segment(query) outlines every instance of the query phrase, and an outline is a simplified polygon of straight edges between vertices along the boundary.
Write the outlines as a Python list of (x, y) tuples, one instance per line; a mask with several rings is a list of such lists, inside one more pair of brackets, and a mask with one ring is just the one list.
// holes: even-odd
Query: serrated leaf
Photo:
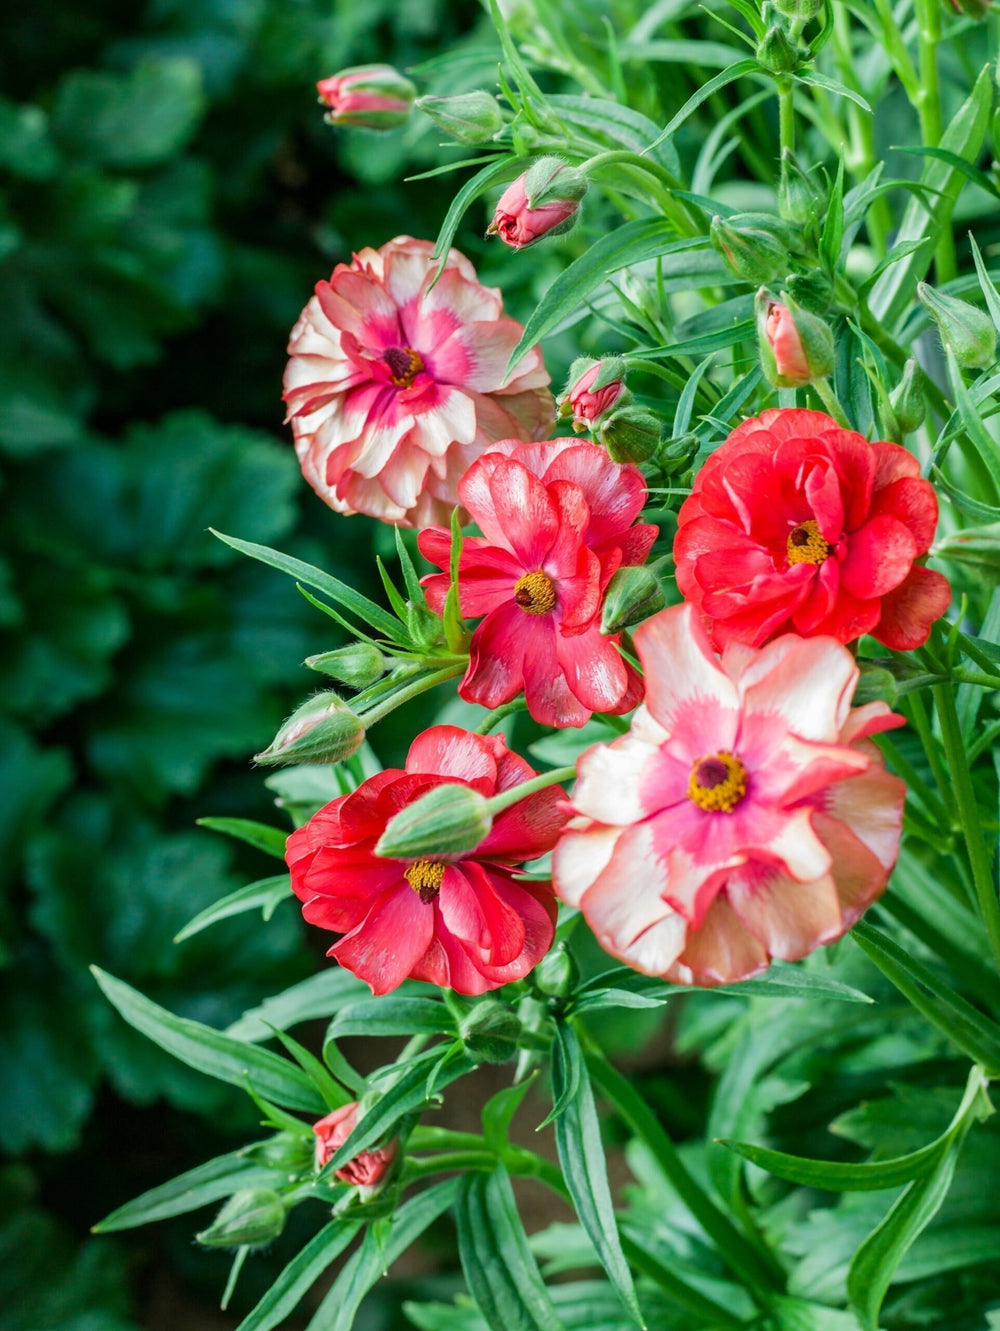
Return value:
[(243, 1157), (240, 1152), (232, 1152), (218, 1157), (144, 1193), (113, 1211), (93, 1227), (93, 1233), (103, 1233), (128, 1229), (193, 1211), (245, 1188), (272, 1187), (276, 1177), (275, 1171), (257, 1165)]
[(321, 1229), (284, 1268), (267, 1292), (248, 1315), (239, 1324), (237, 1331), (271, 1331), (293, 1312), (303, 1297), (323, 1273), (350, 1243), (361, 1226), (360, 1222), (338, 1216)]
[(270, 1051), (234, 1039), (212, 1028), (186, 1018), (177, 1017), (128, 985), (96, 967), (91, 967), (92, 973), (107, 998), (129, 1024), (182, 1062), (207, 1075), (242, 1088), (249, 1083), (262, 1095), (280, 1105), (315, 1113), (324, 1113), (323, 1100), (300, 1068)]
[(279, 903), (292, 895), (288, 875), (280, 875), (253, 882), (227, 895), (192, 918), (175, 936), (173, 942), (179, 943), (193, 936), (214, 923), (251, 910), (261, 909), (264, 921), (268, 921)]

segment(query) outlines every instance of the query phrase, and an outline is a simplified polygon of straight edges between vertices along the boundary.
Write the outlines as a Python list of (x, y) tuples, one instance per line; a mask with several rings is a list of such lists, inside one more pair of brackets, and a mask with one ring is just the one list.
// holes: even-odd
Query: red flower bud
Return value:
[(765, 376), (776, 387), (794, 387), (804, 385), (829, 375), (833, 368), (835, 351), (832, 334), (823, 320), (803, 309), (786, 293), (782, 293), (782, 301), (775, 300), (764, 287), (757, 293), (756, 306), (759, 352)]
[(516, 179), (502, 194), (487, 232), (488, 236), (497, 235), (514, 249), (524, 248), (550, 233), (559, 234), (571, 228), (587, 186), (586, 176), (558, 159), (545, 157), (537, 160), (529, 170)]
[(389, 65), (374, 64), (349, 68), (316, 83), (320, 101), (329, 108), (326, 119), (329, 123), (342, 124), (378, 130), (385, 130), (400, 127), (408, 121), (416, 92), (415, 86)]
[(625, 363), (618, 357), (609, 357), (591, 362), (581, 359), (571, 367), (569, 384), (559, 409), (560, 415), (572, 415), (573, 430), (580, 432), (591, 429), (599, 419), (621, 400), (626, 391), (623, 380)]
[[(372, 1190), (381, 1183), (394, 1163), (398, 1148), (398, 1140), (394, 1138), (381, 1147), (362, 1151), (333, 1174), (336, 1179), (349, 1184)], [(322, 1169), (354, 1130), (358, 1119), (358, 1102), (352, 1102), (326, 1115), (312, 1126), (315, 1137), (315, 1162), (317, 1170)]]

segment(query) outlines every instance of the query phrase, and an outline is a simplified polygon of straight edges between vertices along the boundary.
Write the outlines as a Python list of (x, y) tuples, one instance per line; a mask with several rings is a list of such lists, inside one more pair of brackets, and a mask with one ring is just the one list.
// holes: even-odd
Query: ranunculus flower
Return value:
[(524, 329), (503, 314), (500, 292), (480, 285), (470, 262), (452, 249), (437, 282), (431, 243), (402, 236), (376, 250), (364, 249), (322, 281), (291, 332), (284, 396), (303, 473), (318, 494), (339, 513), (363, 512), (388, 522), (417, 525), (446, 520), (457, 499), (457, 482), (474, 460), (491, 442), (514, 434), (533, 439), (546, 436), (554, 420), (554, 407), (540, 351), (529, 351), (509, 378), (505, 366)]
[(755, 300), (758, 346), (763, 372), (770, 383), (778, 387), (802, 386), (829, 375), (834, 368), (835, 348), (833, 336), (825, 321), (798, 305), (790, 295), (783, 293), (782, 301), (776, 301), (763, 286), (758, 292)]
[(345, 935), (328, 950), (342, 966), (366, 981), (376, 995), (389, 992), (409, 976), (474, 996), (525, 976), (546, 952), (553, 938), (556, 909), (549, 882), (522, 880), (514, 866), (550, 851), (566, 818), (559, 805), (564, 793), (556, 786), (537, 792), (496, 815), (489, 835), (471, 853), (406, 860), (376, 856), (375, 847), (388, 822), (404, 807), (443, 783), (466, 785), (487, 798), (537, 775), (499, 736), (480, 736), (446, 725), (429, 728), (411, 744), (404, 770), (388, 769), (364, 781), (354, 792), (330, 802), (288, 838), (286, 854), (294, 892), (302, 901), (306, 921)]
[(760, 650), (734, 642), (718, 662), (692, 606), (675, 606), (646, 621), (634, 635), (645, 673), (646, 698), (626, 736), (585, 751), (572, 801), (578, 815), (555, 848), (553, 875), (559, 897), (582, 910), (604, 949), (641, 971), (681, 983), (720, 984), (748, 978), (777, 958), (792, 961), (841, 936), (882, 892), (899, 853), (905, 784), (885, 771), (880, 752), (866, 736), (904, 723), (881, 702), (849, 706), (859, 671), (849, 651), (829, 638), (780, 637)]
[[(538, 445), (509, 439), (480, 458), (461, 481), (458, 495), (484, 535), (464, 539), (459, 566), (459, 598), (463, 617), (485, 616), (471, 638), (469, 667), (458, 689), (462, 697), (492, 709), (524, 693), (529, 712), (543, 725), (582, 726), (594, 711), (621, 713), (632, 709), (641, 697), (641, 679), (617, 651), (618, 636), (605, 636), (600, 632), (602, 600), (609, 581), (620, 566), (644, 563), (658, 528), (634, 523), (646, 499), (646, 483), (637, 468), (613, 463), (597, 445), (562, 439)], [(452, 537), (443, 527), (421, 531), (417, 544), (427, 560), (448, 569)], [(424, 578), (429, 605), (440, 612), (450, 584), (447, 573)]]
[[(334, 1177), (343, 1182), (360, 1187), (372, 1193), (383, 1180), (393, 1164), (398, 1151), (398, 1139), (394, 1137), (381, 1147), (362, 1151), (334, 1172)], [(322, 1169), (352, 1133), (357, 1123), (359, 1104), (355, 1101), (338, 1108), (312, 1125), (315, 1136), (315, 1165), (317, 1170)]]
[[(619, 357), (608, 357), (601, 360), (589, 361), (582, 359), (571, 367), (569, 383), (559, 409), (560, 416), (572, 414), (572, 426), (577, 433), (588, 430), (615, 405), (628, 396), (624, 381), (625, 361)], [(600, 381), (596, 388), (595, 381)]]
[(494, 216), (487, 230), (487, 236), (497, 235), (514, 250), (527, 247), (548, 234), (560, 234), (570, 229), (588, 186), (586, 176), (556, 157), (544, 157), (539, 159), (504, 191), (497, 204)]
[(329, 108), (326, 118), (331, 124), (342, 124), (378, 130), (397, 128), (407, 123), (416, 93), (414, 85), (391, 66), (383, 64), (371, 64), (347, 68), (316, 84), (321, 102)]
[(773, 635), (792, 629), (806, 636), (828, 634), (846, 643), (867, 632), (892, 649), (905, 650), (920, 646), (951, 601), (947, 578), (916, 563), (931, 545), (939, 512), (933, 485), (920, 477), (919, 463), (905, 448), (884, 441), (869, 442), (819, 411), (774, 408), (742, 423), (696, 474), (692, 493), (680, 509), (674, 548), (678, 587), (709, 623), (717, 649), (735, 640), (759, 646)]

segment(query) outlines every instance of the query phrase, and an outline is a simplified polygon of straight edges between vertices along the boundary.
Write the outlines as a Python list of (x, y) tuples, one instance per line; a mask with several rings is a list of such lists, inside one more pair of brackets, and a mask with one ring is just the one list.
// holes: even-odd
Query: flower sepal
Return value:
[(492, 818), (485, 798), (470, 786), (448, 783), (437, 786), (403, 809), (389, 821), (375, 848), (375, 853), (382, 857), (420, 861), (432, 857), (454, 856), (473, 851), (488, 834), (492, 826)]
[(215, 1248), (264, 1247), (280, 1236), (284, 1228), (286, 1216), (285, 1207), (278, 1193), (269, 1189), (241, 1189), (228, 1199), (209, 1228), (196, 1234), (196, 1241), (203, 1246)]
[(283, 724), (268, 747), (256, 755), (254, 761), (262, 765), (287, 764), (329, 764), (343, 761), (357, 751), (366, 737), (364, 723), (334, 691), (327, 691), (315, 695), (302, 704)]

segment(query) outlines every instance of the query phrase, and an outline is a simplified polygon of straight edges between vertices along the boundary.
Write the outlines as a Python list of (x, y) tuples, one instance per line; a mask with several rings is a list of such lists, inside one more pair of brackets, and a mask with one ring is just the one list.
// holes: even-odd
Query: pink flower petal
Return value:
[(467, 952), (490, 966), (508, 966), (522, 951), (525, 939), (525, 927), (518, 913), (507, 905), (494, 891), (490, 877), (482, 866), (466, 860), (459, 865), (449, 865), (445, 870), (438, 901), (442, 922), (449, 932), (463, 943)]
[(698, 617), (692, 607), (684, 605), (663, 610), (635, 629), (634, 640), (645, 671), (646, 704), (653, 717), (669, 731), (674, 729), (674, 717), (683, 704), (695, 704), (699, 707), (735, 712), (737, 704), (736, 690), (716, 661)]
[(487, 738), (451, 725), (438, 725), (425, 730), (411, 744), (406, 760), (406, 772), (418, 774), (430, 774), (457, 780), (488, 796), (496, 792), (497, 765)]
[(951, 589), (947, 579), (939, 572), (920, 566), (914, 566), (904, 582), (881, 600), (881, 618), (871, 632), (879, 641), (896, 651), (912, 650), (926, 642), (932, 623), (945, 614), (951, 602)]
[(797, 961), (821, 945), (834, 941), (844, 930), (839, 900), (832, 875), (826, 874), (808, 883), (802, 883), (775, 869), (737, 872), (730, 875), (726, 889), (727, 900), (747, 929), (760, 941), (771, 956), (788, 961)]
[[(851, 654), (838, 643), (831, 640), (784, 635), (762, 648), (753, 664), (745, 666), (735, 678), (747, 714), (775, 714), (783, 719), (788, 729), (801, 738), (829, 742), (835, 741), (846, 718), (859, 671)], [(723, 668), (728, 670), (729, 658), (724, 653)]]
[(748, 931), (723, 894), (716, 897), (699, 931), (688, 931), (686, 946), (675, 963), (666, 971), (666, 978), (676, 983), (695, 984), (708, 987), (748, 979), (766, 969), (770, 960), (764, 945)]
[(846, 557), (841, 567), (841, 580), (847, 591), (860, 599), (882, 597), (904, 581), (918, 552), (916, 542), (909, 529), (894, 517), (883, 515), (871, 519), (848, 539)]

